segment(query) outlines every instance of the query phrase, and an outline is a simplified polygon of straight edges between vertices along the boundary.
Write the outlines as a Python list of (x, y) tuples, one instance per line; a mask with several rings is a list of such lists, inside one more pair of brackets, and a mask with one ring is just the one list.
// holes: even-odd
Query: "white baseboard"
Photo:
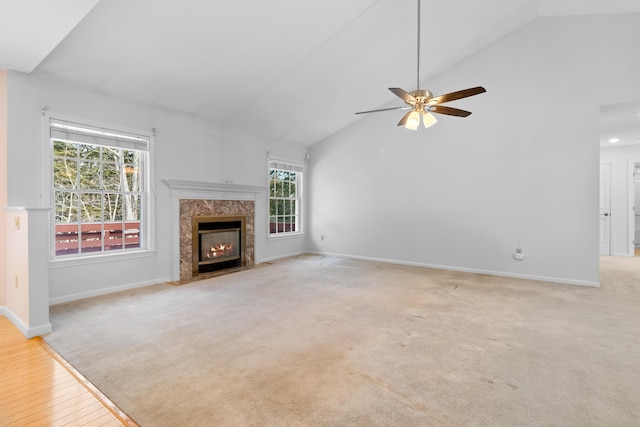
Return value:
[(632, 257), (636, 254), (631, 254), (624, 252), (617, 252), (613, 254), (613, 256), (618, 257)]
[(513, 273), (460, 267), (424, 263), (412, 262), (397, 260), (368, 257), (322, 252), (307, 252), (312, 254), (328, 256), (332, 256), (370, 261), (394, 264), (420, 267), (462, 272), (480, 274), (495, 276), (555, 283), (594, 287), (600, 287), (600, 282), (595, 282), (561, 278)]
[(133, 283), (112, 287), (106, 288), (85, 292), (56, 297), (49, 298), (49, 305), (54, 305), (77, 300), (103, 295), (105, 295), (122, 291), (134, 289), (171, 281), (169, 277)]
[(52, 331), (52, 327), (51, 323), (29, 327), (24, 323), (24, 321), (14, 314), (10, 309), (5, 306), (0, 306), (0, 315), (3, 315), (9, 319), (20, 331), (26, 338), (30, 338), (47, 334)]
[(278, 260), (297, 256), (302, 255), (309, 253), (310, 252), (304, 251), (299, 251), (301, 252), (290, 253), (288, 254), (271, 257), (265, 258), (260, 259), (260, 261), (255, 263), (258, 264), (265, 262), (269, 262)]

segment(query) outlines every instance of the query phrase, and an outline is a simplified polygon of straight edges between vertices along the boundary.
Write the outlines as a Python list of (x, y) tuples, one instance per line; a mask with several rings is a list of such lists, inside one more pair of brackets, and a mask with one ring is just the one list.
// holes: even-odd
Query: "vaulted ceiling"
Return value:
[[(260, 135), (267, 141), (285, 141), (309, 146), (359, 119), (353, 112), (402, 103), (385, 88), (395, 86), (413, 90), (416, 79), (416, 58), (417, 8), (415, 0), (326, 0), (315, 2), (295, 0), (180, 0), (3, 0), (0, 4), (0, 67), (69, 82), (89, 90), (193, 115), (224, 127), (240, 127)], [(422, 0), (421, 76), (425, 81), (487, 45), (540, 16), (640, 12), (640, 2), (633, 0), (468, 0), (454, 2)], [(454, 88), (439, 88), (441, 93), (482, 84), (469, 80)]]

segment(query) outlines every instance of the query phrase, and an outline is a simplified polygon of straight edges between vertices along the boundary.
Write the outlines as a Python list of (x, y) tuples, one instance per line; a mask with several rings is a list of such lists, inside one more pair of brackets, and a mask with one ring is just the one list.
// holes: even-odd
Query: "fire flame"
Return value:
[(210, 250), (205, 254), (208, 259), (214, 258), (231, 255), (234, 248), (234, 245), (230, 243), (221, 243), (221, 244), (210, 246)]

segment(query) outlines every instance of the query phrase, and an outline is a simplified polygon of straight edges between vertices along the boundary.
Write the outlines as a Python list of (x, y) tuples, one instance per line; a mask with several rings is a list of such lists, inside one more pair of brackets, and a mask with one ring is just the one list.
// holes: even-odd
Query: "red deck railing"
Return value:
[(104, 250), (108, 251), (135, 248), (140, 248), (140, 221), (121, 223), (123, 222), (88, 224), (67, 223), (65, 224), (56, 224), (55, 229), (55, 249), (56, 255), (61, 255), (102, 251), (104, 240)]
[(276, 233), (291, 232), (295, 232), (296, 230), (296, 225), (292, 223), (278, 223), (270, 222), (270, 233), (272, 234)]

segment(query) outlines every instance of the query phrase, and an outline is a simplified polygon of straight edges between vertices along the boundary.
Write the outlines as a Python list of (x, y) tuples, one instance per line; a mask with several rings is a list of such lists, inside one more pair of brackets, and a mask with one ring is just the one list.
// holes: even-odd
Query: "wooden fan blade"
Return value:
[(454, 92), (438, 96), (431, 99), (428, 103), (443, 103), (448, 102), (459, 99), (472, 96), (486, 92), (486, 89), (480, 86), (475, 87)]
[(410, 111), (406, 113), (398, 123), (397, 126), (404, 126), (408, 120), (410, 115), (413, 111)]
[(442, 114), (462, 117), (466, 117), (473, 113), (469, 111), (440, 105), (429, 106), (429, 111), (436, 113)]
[(401, 109), (407, 109), (411, 107), (405, 106), (398, 106), (400, 107), (395, 107), (379, 109), (364, 111), (354, 113), (357, 114), (362, 114), (378, 112), (385, 111)]
[(389, 90), (397, 96), (404, 100), (406, 102), (410, 104), (415, 104), (417, 101), (415, 97), (414, 97), (409, 93), (400, 88), (389, 88)]

